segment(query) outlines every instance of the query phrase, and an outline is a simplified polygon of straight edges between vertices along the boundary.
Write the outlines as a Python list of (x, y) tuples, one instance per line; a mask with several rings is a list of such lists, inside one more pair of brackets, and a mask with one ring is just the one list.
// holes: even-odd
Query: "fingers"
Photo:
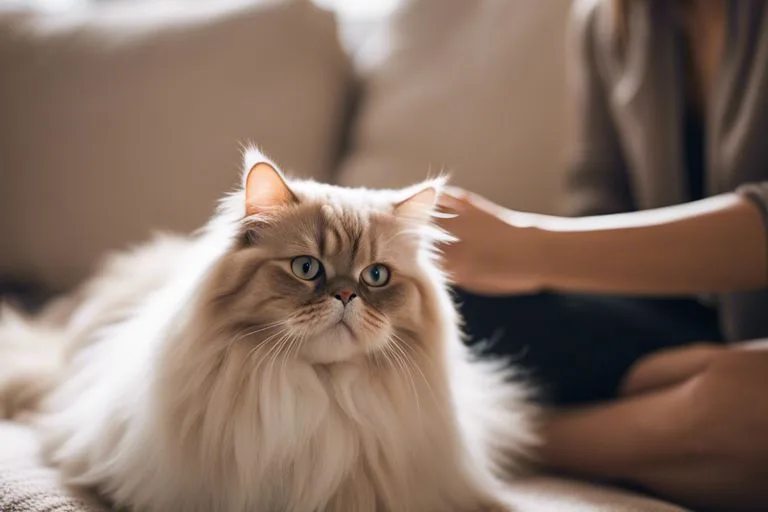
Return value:
[(465, 190), (455, 187), (446, 187), (440, 195), (438, 199), (438, 206), (441, 212), (453, 215), (458, 215), (466, 206), (468, 198), (468, 194)]
[(444, 195), (451, 196), (456, 199), (460, 200), (464, 200), (471, 194), (467, 190), (460, 187), (454, 186), (447, 186), (443, 188), (442, 193)]
[(680, 348), (664, 350), (646, 357), (637, 362), (628, 372), (620, 388), (620, 394), (625, 396), (645, 393), (663, 388), (667, 388), (681, 383), (702, 372), (712, 362), (714, 358), (726, 349), (719, 345), (708, 343), (700, 343)]

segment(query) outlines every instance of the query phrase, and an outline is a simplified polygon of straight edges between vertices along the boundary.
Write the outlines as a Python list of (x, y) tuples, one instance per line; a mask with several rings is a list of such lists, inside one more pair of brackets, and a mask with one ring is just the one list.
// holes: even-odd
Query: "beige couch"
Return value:
[[(151, 229), (192, 230), (211, 213), (217, 198), (236, 183), (240, 144), (256, 142), (293, 174), (350, 185), (395, 186), (407, 184), (441, 170), (450, 170), (455, 182), (514, 208), (557, 212), (567, 133), (564, 74), (567, 1), (412, 0), (363, 41), (358, 36), (339, 43), (336, 19), (305, 1), (291, 0), (170, 3), (163, 0), (137, 8), (112, 7), (72, 14), (4, 13), (0, 20), (0, 277), (39, 282), (54, 290), (66, 290), (82, 280), (103, 252), (142, 241)], [(65, 511), (100, 510), (102, 505), (58, 484), (55, 472), (41, 464), (32, 432), (20, 425), (0, 424), (0, 511)], [(522, 511), (669, 511), (681, 509), (618, 489), (551, 477), (527, 478), (510, 489), (510, 500)]]

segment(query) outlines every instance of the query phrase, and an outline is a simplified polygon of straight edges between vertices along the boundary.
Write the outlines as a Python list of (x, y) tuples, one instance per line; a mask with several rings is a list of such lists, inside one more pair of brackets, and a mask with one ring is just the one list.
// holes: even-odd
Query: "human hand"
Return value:
[(448, 187), (441, 196), (439, 202), (440, 210), (453, 216), (440, 219), (440, 226), (459, 240), (442, 246), (445, 257), (445, 266), (456, 285), (471, 292), (483, 294), (520, 294), (541, 291), (545, 277), (543, 252), (541, 248), (543, 232), (536, 227), (541, 215), (512, 211), (502, 207), (478, 195), (459, 188)]

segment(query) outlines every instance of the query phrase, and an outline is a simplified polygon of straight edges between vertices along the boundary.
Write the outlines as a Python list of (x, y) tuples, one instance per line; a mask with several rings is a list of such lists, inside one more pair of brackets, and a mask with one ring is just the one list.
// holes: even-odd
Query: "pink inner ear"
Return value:
[(265, 210), (287, 205), (297, 200), (291, 191), (280, 172), (274, 166), (267, 162), (261, 162), (254, 165), (250, 170), (247, 177), (245, 186), (246, 206), (246, 211), (249, 216)]
[(402, 201), (396, 204), (394, 210), (395, 214), (399, 216), (411, 218), (417, 220), (428, 220), (434, 209), (436, 202), (438, 193), (435, 187), (430, 185), (424, 188)]

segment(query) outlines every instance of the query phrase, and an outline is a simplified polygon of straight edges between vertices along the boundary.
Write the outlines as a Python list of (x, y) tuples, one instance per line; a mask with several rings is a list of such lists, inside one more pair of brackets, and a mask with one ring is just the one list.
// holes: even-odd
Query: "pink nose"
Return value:
[(344, 289), (337, 290), (334, 297), (339, 300), (345, 305), (349, 303), (353, 299), (357, 296), (351, 289), (347, 288), (342, 288)]

